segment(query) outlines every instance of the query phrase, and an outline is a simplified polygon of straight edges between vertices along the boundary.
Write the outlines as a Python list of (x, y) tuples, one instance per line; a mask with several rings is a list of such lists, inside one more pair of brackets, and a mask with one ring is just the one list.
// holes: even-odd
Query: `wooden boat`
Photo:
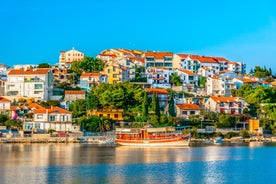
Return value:
[(116, 137), (115, 142), (119, 145), (125, 146), (129, 146), (156, 147), (178, 147), (189, 146), (190, 139), (190, 135), (186, 135), (181, 133), (176, 133), (175, 128), (173, 127), (169, 127), (153, 128), (150, 127), (146, 128), (117, 128), (116, 131)]

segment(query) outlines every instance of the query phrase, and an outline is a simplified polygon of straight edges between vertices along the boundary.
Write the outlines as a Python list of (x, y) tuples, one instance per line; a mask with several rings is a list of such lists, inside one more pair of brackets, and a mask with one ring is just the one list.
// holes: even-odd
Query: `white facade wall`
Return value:
[(7, 80), (5, 84), (5, 92), (6, 96), (14, 96), (31, 97), (40, 99), (44, 100), (48, 100), (52, 93), (53, 85), (53, 77), (51, 72), (50, 71), (45, 75), (9, 75), (7, 76)]

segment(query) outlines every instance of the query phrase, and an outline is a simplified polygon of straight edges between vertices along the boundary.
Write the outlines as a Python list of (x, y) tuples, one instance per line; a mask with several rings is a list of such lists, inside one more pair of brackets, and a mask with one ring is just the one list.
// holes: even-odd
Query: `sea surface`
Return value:
[(0, 184), (26, 183), (30, 184), (45, 183), (60, 183), (69, 184), (74, 183), (78, 184), (87, 183), (148, 183), (152, 184), (159, 183), (229, 183), (276, 183), (276, 144), (256, 143), (243, 145), (226, 145), (218, 146), (214, 145), (202, 146), (194, 146), (186, 148), (140, 148), (101, 146), (97, 146), (89, 144), (0, 144)]

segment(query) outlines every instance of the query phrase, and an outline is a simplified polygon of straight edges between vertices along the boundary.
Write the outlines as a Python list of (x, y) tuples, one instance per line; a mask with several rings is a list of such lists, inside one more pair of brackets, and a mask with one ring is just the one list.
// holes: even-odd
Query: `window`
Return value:
[(187, 111), (182, 111), (183, 116), (184, 115), (187, 115)]
[(56, 121), (56, 116), (49, 116), (49, 121)]
[(110, 69), (108, 69), (108, 73), (110, 73)]
[(43, 119), (43, 115), (37, 115), (37, 119)]
[(118, 76), (119, 75), (115, 74), (114, 73), (113, 78), (117, 78)]
[(118, 119), (118, 114), (114, 114), (114, 118)]
[(190, 111), (190, 115), (194, 115), (195, 113), (195, 111)]

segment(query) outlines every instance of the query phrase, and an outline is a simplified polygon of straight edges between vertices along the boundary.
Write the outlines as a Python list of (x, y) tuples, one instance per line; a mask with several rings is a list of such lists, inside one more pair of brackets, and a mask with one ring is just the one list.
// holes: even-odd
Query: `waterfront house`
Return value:
[(52, 107), (49, 109), (44, 108), (40, 109), (35, 109), (34, 112), (34, 120), (33, 118), (32, 126), (33, 128), (42, 130), (47, 131), (51, 129), (52, 129), (59, 132), (71, 131), (75, 131), (73, 130), (72, 121), (72, 114), (71, 112), (66, 110), (59, 107)]
[(219, 97), (211, 96), (205, 103), (204, 105), (206, 110), (209, 111), (220, 113), (224, 113), (234, 115), (241, 115), (243, 114), (245, 109), (247, 109), (247, 104), (244, 100), (244, 99), (237, 97)]
[(5, 84), (5, 96), (16, 97), (32, 97), (38, 100), (48, 100), (50, 97), (52, 93), (53, 87), (53, 75), (51, 69), (45, 68), (36, 68), (34, 69), (13, 69), (9, 72), (7, 76), (7, 80)]
[(200, 115), (200, 112), (201, 108), (196, 104), (176, 104), (175, 106), (176, 112), (176, 116), (181, 118), (188, 119), (189, 119), (189, 116), (194, 115)]

